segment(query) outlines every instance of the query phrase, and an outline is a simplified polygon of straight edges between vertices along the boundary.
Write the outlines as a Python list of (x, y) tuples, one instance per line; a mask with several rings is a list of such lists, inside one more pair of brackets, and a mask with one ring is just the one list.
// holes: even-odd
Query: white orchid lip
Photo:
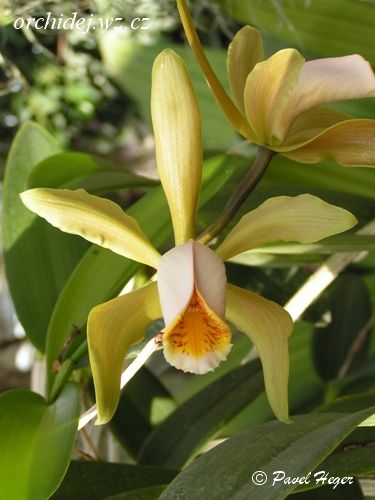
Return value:
[(166, 327), (163, 334), (164, 354), (168, 362), (173, 366), (187, 372), (202, 374), (213, 370), (225, 359), (231, 348), (231, 330), (224, 322), (225, 312), (226, 277), (224, 262), (209, 248), (191, 240), (185, 244), (178, 246), (168, 252), (161, 258), (158, 268), (158, 283), (160, 302)]

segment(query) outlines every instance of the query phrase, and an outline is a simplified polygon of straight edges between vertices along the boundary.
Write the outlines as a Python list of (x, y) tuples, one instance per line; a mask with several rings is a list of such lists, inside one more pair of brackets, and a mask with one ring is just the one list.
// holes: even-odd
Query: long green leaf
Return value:
[[(305, 476), (316, 468), (359, 423), (372, 413), (373, 408), (350, 415), (342, 414), (324, 414), (308, 415), (297, 418), (293, 424), (289, 425), (273, 422), (258, 426), (231, 438), (199, 458), (177, 476), (161, 496), (162, 500), (176, 499), (185, 500), (196, 500), (207, 497), (211, 500), (221, 500), (225, 491), (225, 498), (234, 498), (238, 500), (247, 500), (251, 498), (260, 498), (264, 500), (283, 499), (297, 487), (280, 481), (273, 485), (274, 471), (284, 471), (286, 476), (295, 477)], [(262, 471), (268, 479), (263, 486), (256, 485), (251, 479), (256, 471)]]
[(3, 393), (0, 398), (0, 500), (26, 500), (47, 499), (58, 487), (67, 469), (76, 434), (80, 409), (80, 393), (78, 387), (73, 384), (67, 384), (53, 405), (48, 406), (42, 397), (32, 392), (23, 390), (16, 390)]
[(62, 288), (74, 267), (88, 246), (84, 241), (74, 236), (65, 235), (31, 213), (22, 203), (18, 194), (28, 188), (27, 179), (34, 166), (46, 158), (59, 152), (59, 148), (53, 138), (35, 123), (27, 123), (19, 131), (12, 145), (6, 165), (3, 194), (3, 234), (4, 256), (7, 278), (18, 317), (28, 337), (39, 350), (44, 351), (48, 324), (53, 307)]
[(67, 473), (59, 489), (53, 496), (53, 500), (82, 500), (86, 499), (95, 500), (102, 500), (106, 498), (144, 488), (169, 483), (175, 476), (177, 472), (169, 470), (151, 467), (123, 464), (102, 462), (72, 461), (69, 466)]
[(232, 418), (242, 410), (244, 406), (260, 394), (264, 389), (262, 373), (259, 362), (253, 362), (233, 370), (208, 386), (183, 404), (158, 427), (154, 431), (146, 442), (139, 456), (140, 463), (169, 467), (179, 468), (210, 439)]
[(108, 161), (83, 153), (70, 152), (66, 152), (50, 156), (35, 166), (28, 178), (28, 188), (40, 187), (63, 188), (82, 188), (92, 193), (99, 193), (111, 191), (126, 187), (140, 187), (155, 186), (155, 181), (137, 175)]
[(161, 493), (163, 492), (167, 485), (159, 485), (153, 486), (133, 490), (103, 499), (104, 500), (155, 500), (159, 499)]
[(322, 328), (316, 328), (313, 340), (313, 359), (318, 373), (325, 381), (340, 378), (344, 375), (350, 374), (362, 367), (368, 357), (369, 335), (360, 343), (358, 348), (353, 352), (353, 345), (358, 344), (358, 339), (372, 316), (372, 306), (368, 290), (361, 278), (353, 274), (347, 274), (339, 277), (334, 285), (329, 291), (328, 299), (324, 303), (325, 308), (331, 315), (331, 320), (328, 325)]
[[(293, 500), (363, 500), (364, 498), (361, 488), (358, 481), (354, 480), (352, 484), (346, 484), (337, 486), (333, 488), (334, 485), (330, 485), (303, 492), (297, 493), (292, 495)], [(335, 474), (331, 472), (331, 477), (335, 477)], [(323, 469), (326, 470), (331, 471), (331, 469)]]
[(316, 0), (309, 2), (302, 0), (297, 0), (265, 2), (261, 0), (219, 0), (225, 11), (244, 24), (253, 24), (266, 32), (284, 40), (303, 51), (307, 50), (326, 56), (341, 56), (358, 52), (375, 64), (375, 45), (367, 41), (372, 39), (375, 27), (375, 20), (372, 2), (349, 0)]

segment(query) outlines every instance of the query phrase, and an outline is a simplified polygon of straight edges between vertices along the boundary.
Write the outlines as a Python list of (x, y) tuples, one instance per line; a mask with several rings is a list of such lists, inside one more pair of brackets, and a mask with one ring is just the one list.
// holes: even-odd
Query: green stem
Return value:
[(53, 402), (59, 394), (62, 388), (66, 383), (69, 379), (71, 374), (80, 360), (88, 351), (88, 346), (86, 338), (72, 354), (72, 355), (63, 362), (57, 374), (52, 388), (49, 397), (49, 403)]
[(252, 165), (240, 183), (233, 192), (217, 221), (205, 230), (197, 239), (201, 243), (206, 244), (216, 237), (232, 219), (241, 206), (246, 200), (250, 194), (254, 189), (264, 174), (271, 160), (275, 153), (267, 148), (259, 145), (256, 157)]

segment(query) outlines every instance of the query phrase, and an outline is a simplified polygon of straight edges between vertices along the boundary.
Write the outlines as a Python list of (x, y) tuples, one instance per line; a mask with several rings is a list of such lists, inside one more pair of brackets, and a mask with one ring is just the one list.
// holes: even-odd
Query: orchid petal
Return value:
[(177, 5), (186, 36), (189, 44), (198, 62), (210, 88), (222, 110), (237, 131), (245, 137), (251, 140), (252, 132), (247, 122), (228, 95), (216, 76), (204, 52), (202, 47), (187, 6), (186, 0), (177, 0)]
[[(301, 143), (307, 142), (326, 130), (328, 128), (335, 124), (352, 118), (351, 116), (340, 111), (321, 107), (314, 107), (300, 114), (293, 123), (282, 146), (279, 148), (283, 149), (286, 145), (286, 147), (291, 144), (292, 148)], [(274, 151), (278, 151), (279, 147), (274, 147)]]
[[(343, 57), (329, 58), (313, 60), (305, 63), (300, 74), (298, 85), (294, 88), (282, 113), (284, 120), (284, 126), (287, 127), (300, 113), (317, 105), (337, 101), (353, 99), (357, 99), (375, 96), (375, 76), (369, 63), (364, 58), (356, 54)], [(285, 130), (279, 131), (280, 135), (284, 135)]]
[(218, 315), (208, 306), (199, 289), (195, 288), (192, 296), (186, 307), (163, 332), (164, 355), (168, 363), (177, 368), (189, 373), (202, 374), (212, 371), (226, 358), (232, 346), (230, 329)]
[(192, 240), (185, 244), (176, 247), (166, 253), (161, 257), (158, 268), (158, 282), (160, 301), (166, 326), (173, 322), (178, 315), (186, 308), (192, 297), (194, 288), (198, 288), (208, 306), (220, 317), (224, 319), (225, 309), (225, 294), (226, 276), (225, 267), (223, 263), (210, 248)]
[(304, 163), (316, 163), (321, 161), (327, 157), (331, 157), (338, 163), (344, 166), (375, 167), (375, 121), (370, 119), (351, 119), (337, 123), (306, 142), (277, 148), (274, 149), (279, 151), (290, 159)]
[(287, 102), (290, 94), (298, 82), (300, 72), (304, 64), (304, 60), (301, 54), (295, 49), (285, 49), (278, 52), (266, 60), (257, 64), (249, 75), (246, 81), (244, 99), (246, 114), (251, 127), (256, 135), (257, 142), (266, 145), (272, 143), (273, 135), (277, 135), (277, 131), (274, 131), (274, 127), (277, 122), (282, 109)]
[(217, 367), (219, 363), (225, 359), (231, 348), (231, 333), (229, 328), (223, 321), (225, 313), (226, 276), (224, 264), (211, 249), (195, 241), (190, 241), (185, 244), (174, 248), (162, 256), (158, 269), (158, 282), (160, 302), (166, 326), (163, 336), (164, 354), (167, 361), (173, 366), (187, 372), (203, 374)]
[(257, 294), (228, 284), (227, 289), (227, 319), (233, 323), (237, 328), (248, 336), (256, 347), (263, 366), (266, 393), (271, 407), (276, 417), (281, 421), (286, 423), (290, 422), (288, 408), (288, 387), (289, 365), (288, 340), (293, 328), (293, 323), (289, 314), (279, 305), (262, 297)]
[(181, 58), (171, 50), (165, 50), (155, 60), (152, 73), (152, 93), (151, 102), (152, 118), (155, 136), (157, 164), (161, 180), (168, 202), (172, 218), (176, 244), (183, 244), (190, 238), (194, 236), (195, 228), (195, 220), (202, 174), (202, 154), (200, 112), (193, 88), (185, 66)]
[(227, 68), (233, 96), (239, 109), (245, 115), (244, 100), (244, 92), (247, 77), (257, 63), (264, 59), (263, 43), (261, 33), (255, 28), (251, 26), (245, 26), (238, 31), (229, 46), (227, 56)]
[(91, 195), (82, 189), (73, 191), (65, 189), (36, 188), (26, 191), (20, 195), (25, 206), (38, 215), (42, 217), (54, 226), (67, 233), (79, 235), (91, 242), (113, 251), (123, 256), (156, 268), (160, 259), (160, 255), (150, 242), (139, 226), (136, 220), (129, 216), (115, 203), (106, 199)]
[(90, 361), (94, 381), (98, 414), (97, 424), (104, 424), (112, 418), (118, 404), (120, 393), (120, 380), (124, 359), (127, 351), (131, 345), (140, 342), (143, 338), (147, 326), (154, 320), (161, 317), (161, 312), (159, 303), (156, 283), (151, 283), (145, 287), (121, 296), (95, 307), (91, 310), (88, 320), (88, 338)]
[(312, 243), (332, 235), (340, 233), (349, 229), (357, 223), (356, 219), (351, 213), (344, 209), (327, 203), (315, 196), (308, 194), (304, 194), (293, 197), (285, 196), (275, 197), (267, 200), (257, 208), (244, 215), (215, 252), (225, 261), (234, 256), (267, 243), (274, 243), (284, 241), (307, 243)]

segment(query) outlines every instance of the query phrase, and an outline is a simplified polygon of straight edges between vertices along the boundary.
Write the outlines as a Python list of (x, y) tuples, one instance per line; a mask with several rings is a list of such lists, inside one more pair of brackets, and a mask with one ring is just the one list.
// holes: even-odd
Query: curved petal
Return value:
[(90, 361), (94, 381), (98, 414), (97, 424), (104, 424), (111, 419), (116, 409), (120, 394), (120, 379), (125, 355), (130, 346), (141, 341), (148, 325), (154, 320), (161, 317), (161, 311), (159, 303), (156, 283), (151, 283), (145, 287), (121, 296), (95, 307), (90, 311), (87, 330)]
[(192, 296), (187, 306), (174, 320), (163, 333), (164, 356), (171, 365), (186, 372), (198, 374), (203, 374), (213, 370), (226, 358), (232, 346), (230, 329), (214, 311), (210, 309), (199, 290), (195, 288)]
[(239, 109), (245, 115), (244, 100), (244, 92), (247, 77), (257, 63), (264, 59), (263, 43), (261, 33), (255, 28), (251, 26), (245, 26), (237, 32), (228, 48), (227, 59), (227, 64), (228, 74), (233, 96)]
[(160, 259), (160, 255), (150, 242), (139, 226), (136, 220), (129, 216), (115, 203), (106, 199), (91, 195), (82, 189), (77, 190), (38, 188), (21, 193), (21, 198), (26, 207), (49, 222), (54, 226), (67, 233), (79, 235), (91, 242), (113, 251), (123, 256), (156, 268)]
[(187, 6), (186, 0), (177, 0), (177, 5), (183, 27), (189, 44), (198, 62), (210, 88), (222, 110), (237, 131), (245, 137), (252, 140), (252, 132), (247, 122), (228, 95), (215, 74), (204, 52), (202, 47)]
[(315, 196), (308, 194), (304, 194), (293, 197), (285, 196), (275, 197), (267, 200), (257, 208), (243, 216), (239, 222), (232, 230), (215, 252), (224, 260), (267, 243), (274, 243), (282, 241), (290, 241), (304, 243), (312, 243), (332, 235), (340, 233), (349, 229), (357, 223), (356, 219), (351, 213), (344, 209), (327, 203)]
[(306, 142), (277, 148), (275, 149), (291, 159), (303, 163), (316, 163), (321, 161), (327, 157), (331, 157), (339, 164), (345, 166), (375, 167), (375, 120), (367, 119), (353, 119), (340, 122), (332, 126)]
[(249, 75), (246, 81), (244, 99), (246, 114), (251, 127), (254, 131), (258, 143), (267, 145), (272, 143), (276, 140), (279, 142), (283, 140), (284, 136), (281, 132), (282, 127), (275, 126), (279, 123), (279, 116), (293, 89), (298, 83), (299, 75), (304, 63), (304, 59), (300, 53), (294, 49), (285, 49), (279, 51), (268, 59), (257, 64)]
[(283, 111), (282, 114), (286, 119), (290, 123), (302, 112), (314, 106), (335, 101), (373, 97), (375, 96), (375, 76), (369, 63), (364, 58), (356, 54), (342, 57), (319, 59), (306, 62), (303, 66), (298, 84), (293, 90)]
[(183, 244), (190, 238), (194, 236), (195, 228), (195, 220), (202, 174), (202, 154), (200, 112), (191, 82), (185, 66), (181, 58), (171, 50), (165, 50), (155, 60), (152, 73), (152, 85), (151, 108), (155, 139), (157, 164), (160, 177), (168, 202), (172, 218), (176, 244)]
[(266, 393), (271, 407), (276, 417), (283, 422), (290, 423), (288, 408), (288, 388), (289, 366), (288, 339), (293, 329), (293, 323), (291, 317), (281, 306), (254, 293), (228, 284), (227, 291), (227, 319), (233, 323), (238, 329), (247, 335), (256, 347), (263, 366)]
[(231, 347), (231, 333), (229, 327), (224, 323), (225, 307), (226, 278), (225, 267), (223, 263), (210, 248), (194, 241), (190, 241), (185, 244), (174, 248), (161, 257), (158, 269), (158, 282), (160, 302), (166, 326), (163, 336), (164, 354), (167, 361), (173, 366), (187, 372), (203, 374), (217, 367), (219, 363), (225, 359)]
[(225, 296), (226, 274), (224, 264), (211, 249), (192, 240), (187, 243), (176, 247), (164, 254), (159, 262), (157, 278), (161, 306), (166, 326), (168, 327), (182, 311), (186, 309), (193, 295), (194, 289), (198, 288), (208, 306), (220, 317), (224, 319), (225, 311)]
[[(323, 132), (328, 128), (335, 124), (352, 118), (351, 116), (343, 112), (325, 108), (318, 106), (310, 109), (300, 114), (293, 123), (289, 131), (283, 144), (283, 146), (293, 145), (293, 147), (297, 144), (307, 142)], [(280, 149), (276, 147), (275, 150)]]

